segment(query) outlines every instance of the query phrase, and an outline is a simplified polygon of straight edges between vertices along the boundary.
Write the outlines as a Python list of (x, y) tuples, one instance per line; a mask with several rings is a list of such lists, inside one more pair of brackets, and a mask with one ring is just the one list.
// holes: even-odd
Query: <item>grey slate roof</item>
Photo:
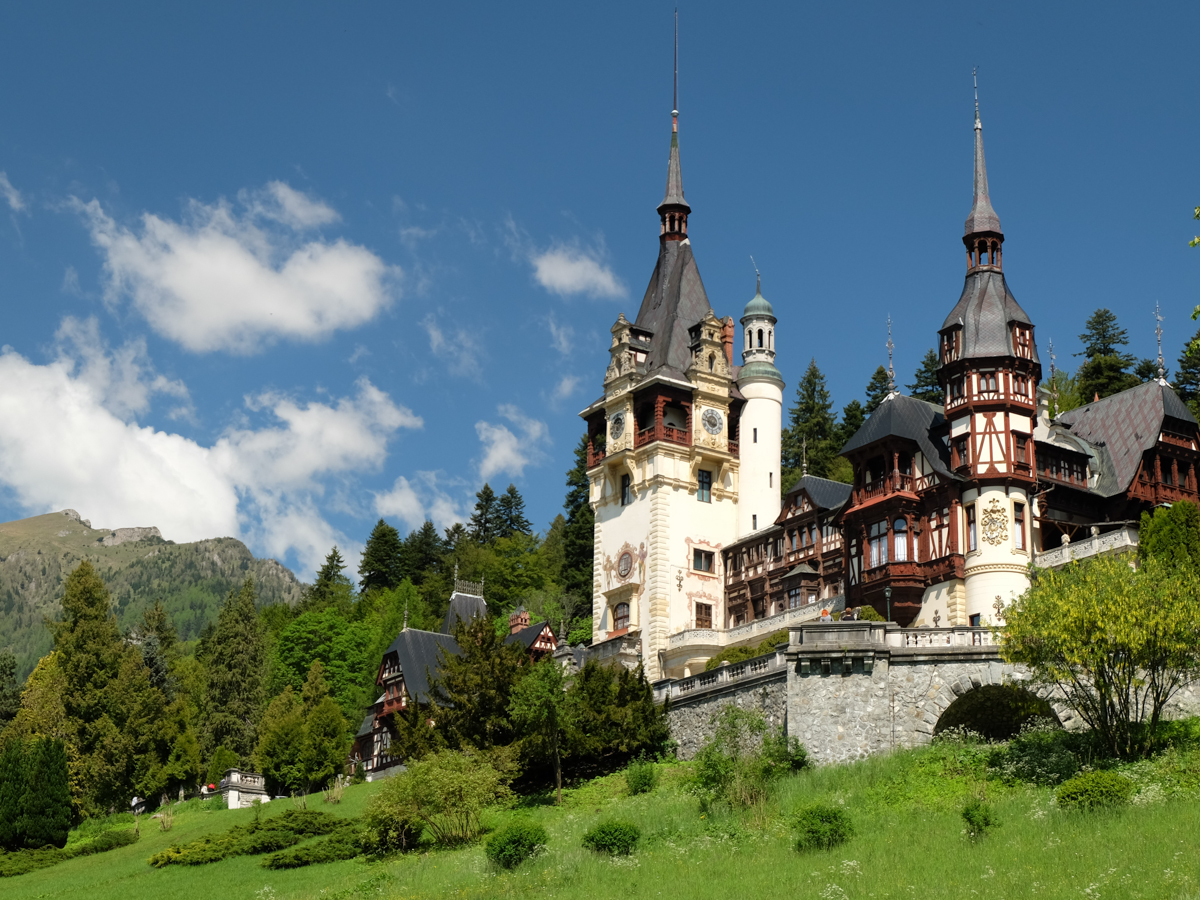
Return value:
[(975, 122), (974, 188), (972, 210), (965, 223), (965, 235), (987, 232), (1002, 234), (999, 220), (990, 202), (988, 186), (981, 125), (977, 107)]
[[(941, 331), (961, 323), (963, 332), (960, 357), (964, 359), (994, 357), (1015, 356), (1010, 325), (1013, 321), (1032, 326), (1032, 322), (1013, 296), (1001, 271), (989, 269), (979, 269), (968, 273), (960, 299), (944, 321)], [(1032, 358), (1036, 362), (1038, 358), (1035, 344)]]
[(1112, 480), (1108, 481), (1102, 476), (1096, 492), (1111, 495), (1127, 490), (1135, 477), (1145, 451), (1156, 445), (1166, 419), (1176, 419), (1177, 426), (1197, 428), (1197, 421), (1182, 401), (1169, 386), (1152, 381), (1061, 414), (1055, 419), (1055, 423), (1069, 428), (1072, 434), (1105, 451), (1111, 464)]
[(679, 147), (677, 129), (673, 124), (669, 155), (668, 175), (664, 198), (658, 209), (662, 212), (664, 207), (681, 207), (690, 211), (690, 207), (684, 198), (679, 153)]
[(930, 438), (930, 431), (942, 425), (944, 418), (942, 407), (919, 399), (897, 394), (881, 403), (839, 453), (844, 455), (890, 436), (902, 437), (916, 442), (922, 453), (942, 478), (961, 480), (950, 469), (949, 451), (941, 441)]
[(374, 711), (366, 715), (354, 737), (362, 737), (373, 732), (374, 728)]
[(484, 599), (480, 596), (462, 593), (456, 591), (451, 596), (448, 609), (443, 622), (441, 633), (447, 635), (452, 634), (456, 622), (459, 618), (468, 621), (478, 616), (486, 617), (487, 609)]
[(682, 381), (687, 381), (686, 370), (691, 362), (689, 329), (712, 311), (692, 253), (690, 241), (661, 241), (659, 256), (635, 322), (635, 326), (653, 332), (644, 366), (646, 375), (656, 374), (656, 369)]
[(534, 623), (506, 637), (505, 643), (519, 643), (527, 649), (530, 648), (541, 633), (547, 627), (548, 623), (544, 622)]
[(453, 638), (446, 634), (406, 628), (397, 636), (384, 655), (396, 653), (408, 695), (418, 702), (429, 702), (430, 674), (437, 674), (440, 660), (439, 647), (457, 656), (461, 652)]
[(783, 577), (785, 578), (793, 576), (806, 575), (816, 575), (820, 574), (807, 563), (802, 562), (786, 573)]
[(810, 475), (804, 475), (787, 491), (788, 495), (804, 490), (813, 503), (820, 509), (829, 510), (835, 510), (848, 500), (852, 492), (852, 485)]

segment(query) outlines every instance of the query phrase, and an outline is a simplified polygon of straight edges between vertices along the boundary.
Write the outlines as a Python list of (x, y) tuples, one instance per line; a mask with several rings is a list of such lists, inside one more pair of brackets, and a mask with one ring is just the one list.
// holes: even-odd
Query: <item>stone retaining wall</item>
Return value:
[(787, 699), (787, 686), (784, 672), (780, 671), (775, 677), (750, 684), (733, 684), (726, 690), (712, 692), (672, 707), (667, 715), (672, 737), (678, 744), (677, 755), (682, 759), (691, 759), (711, 735), (713, 718), (723, 706), (732, 704), (744, 709), (761, 710), (770, 728), (779, 729), (786, 725)]

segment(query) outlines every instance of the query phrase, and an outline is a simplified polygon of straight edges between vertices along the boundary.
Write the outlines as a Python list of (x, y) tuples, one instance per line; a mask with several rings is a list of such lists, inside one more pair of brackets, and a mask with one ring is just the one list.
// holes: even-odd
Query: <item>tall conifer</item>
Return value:
[(566, 522), (563, 532), (563, 559), (562, 582), (565, 590), (586, 599), (590, 608), (593, 588), (594, 530), (594, 514), (589, 501), (589, 480), (587, 474), (587, 454), (588, 436), (584, 434), (574, 450), (575, 464), (567, 473), (566, 482), (568, 489), (564, 504)]
[(532, 533), (532, 526), (524, 513), (525, 503), (518, 490), (511, 482), (505, 493), (497, 499), (498, 521), (498, 537), (510, 537), (516, 534), (523, 534), (528, 535)]
[(53, 738), (42, 738), (26, 744), (25, 787), (22, 803), (20, 829), (23, 833), (25, 845), (33, 850), (49, 844), (60, 848), (65, 846), (72, 817), (71, 797), (68, 785), (67, 759), (63, 743)]
[(790, 412), (789, 426), (783, 434), (781, 488), (786, 491), (802, 475), (806, 458), (808, 474), (827, 478), (829, 466), (835, 452), (832, 441), (836, 423), (832, 410), (832, 405), (825, 377), (813, 359), (807, 368), (797, 387), (796, 401)]
[(22, 803), (26, 786), (24, 741), (10, 736), (0, 747), (0, 850), (13, 851), (24, 847), (24, 837), (22, 815)]
[(938, 379), (939, 360), (936, 352), (932, 348), (925, 353), (914, 375), (914, 383), (906, 386), (910, 396), (933, 403), (942, 404), (944, 400), (944, 394)]
[(881, 364), (873, 374), (866, 388), (866, 398), (864, 406), (864, 410), (867, 416), (871, 415), (885, 399), (889, 392), (889, 386), (890, 380), (886, 369)]
[(15, 655), (10, 651), (4, 649), (0, 654), (0, 733), (4, 730), (5, 726), (15, 717), (20, 706), (20, 686), (16, 678), (17, 662)]
[(255, 608), (255, 591), (253, 579), (247, 578), (241, 589), (230, 594), (221, 609), (211, 640), (207, 657), (208, 669), (208, 689), (204, 722), (206, 747), (210, 752), (219, 745), (236, 754), (242, 762), (248, 762), (256, 744), (256, 726), (262, 700), (262, 684), (264, 665), (264, 645)]
[(360, 588), (365, 593), (373, 589), (384, 590), (396, 587), (402, 579), (404, 574), (402, 543), (398, 530), (381, 518), (374, 527), (365, 545), (358, 571), (360, 578)]
[(468, 524), (468, 531), (472, 539), (478, 544), (489, 544), (499, 536), (500, 523), (498, 499), (489, 484), (485, 483), (482, 489), (476, 494), (477, 502)]

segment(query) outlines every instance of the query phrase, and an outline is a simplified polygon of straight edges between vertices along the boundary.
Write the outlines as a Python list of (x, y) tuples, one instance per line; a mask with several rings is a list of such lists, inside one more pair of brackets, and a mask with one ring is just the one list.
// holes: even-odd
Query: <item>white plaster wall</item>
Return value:
[(955, 595), (961, 590), (962, 582), (956, 579), (931, 585), (925, 589), (922, 599), (921, 609), (913, 625), (935, 627), (934, 615), (938, 615), (937, 627), (947, 627), (953, 625), (966, 625), (966, 621), (955, 621), (956, 611)]
[[(967, 552), (964, 568), (967, 616), (980, 614), (982, 624), (999, 624), (994, 606), (997, 595), (1006, 606), (1029, 587), (1027, 569), (1030, 559), (1029, 552), (1016, 549), (1014, 541), (1013, 514), (1013, 501), (1026, 503), (1026, 545), (1030, 542), (1029, 529), (1031, 510), (1024, 489), (1015, 487), (988, 486), (981, 489), (976, 504), (977, 550)], [(1000, 543), (994, 545), (985, 540), (985, 514), (993, 505), (993, 499), (1005, 515), (1005, 537)], [(966, 516), (964, 509), (963, 522), (964, 533), (962, 546), (967, 547)], [(964, 496), (964, 506), (975, 492), (970, 490)]]
[[(782, 390), (775, 381), (753, 379), (747, 382), (739, 382), (739, 388), (747, 400), (740, 420), (740, 476), (737, 535), (744, 536), (755, 530), (752, 524), (756, 515), (758, 529), (765, 528), (774, 522), (781, 510), (781, 492), (780, 479), (782, 416)], [(758, 441), (754, 441), (754, 429), (758, 431)]]

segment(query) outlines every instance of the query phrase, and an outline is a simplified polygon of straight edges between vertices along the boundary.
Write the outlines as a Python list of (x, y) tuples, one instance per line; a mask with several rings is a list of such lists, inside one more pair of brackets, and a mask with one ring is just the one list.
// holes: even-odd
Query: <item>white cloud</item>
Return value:
[(499, 414), (515, 427), (516, 433), (505, 425), (480, 421), (476, 423), (476, 432), (484, 447), (484, 455), (479, 464), (480, 478), (486, 481), (498, 473), (505, 473), (514, 477), (521, 477), (526, 466), (540, 462), (544, 455), (542, 447), (548, 440), (548, 429), (544, 422), (525, 416), (515, 405), (505, 404), (498, 407)]
[(243, 190), (239, 194), (239, 198), (250, 214), (277, 222), (294, 230), (305, 230), (340, 221), (340, 215), (330, 206), (299, 191), (280, 181), (271, 181), (261, 190), (252, 192)]
[(414, 480), (399, 475), (390, 490), (375, 494), (375, 510), (380, 516), (400, 518), (409, 530), (420, 527), (427, 519), (442, 529), (466, 519), (455, 500), (439, 486), (437, 472), (419, 472)]
[(337, 216), (332, 209), (276, 181), (260, 192), (242, 198), (248, 209), (241, 216), (224, 199), (210, 206), (192, 199), (182, 222), (175, 222), (145, 212), (139, 229), (124, 228), (105, 213), (97, 200), (75, 203), (104, 259), (109, 301), (127, 296), (157, 332), (194, 352), (226, 351), (250, 355), (279, 338), (316, 341), (340, 329), (356, 328), (370, 320), (391, 302), (392, 287), (400, 272), (363, 247), (342, 240), (299, 242), (296, 233)]
[(565, 356), (570, 354), (574, 345), (574, 329), (568, 325), (559, 325), (552, 314), (547, 321), (551, 335), (552, 344), (559, 353)]
[(4, 198), (13, 212), (20, 212), (24, 210), (26, 205), (21, 193), (12, 185), (7, 175), (4, 171), (0, 171), (0, 197)]
[(567, 399), (574, 394), (581, 380), (579, 376), (569, 375), (564, 375), (554, 389), (550, 396), (550, 403), (557, 404)]
[(564, 296), (583, 294), (593, 297), (623, 297), (627, 291), (613, 271), (602, 260), (599, 252), (572, 245), (559, 245), (542, 252), (534, 252), (529, 259), (534, 267), (534, 276), (538, 283), (551, 292)]
[(473, 335), (462, 329), (456, 329), (448, 335), (431, 312), (420, 323), (429, 336), (431, 352), (445, 363), (452, 374), (474, 378), (478, 378), (480, 374), (481, 347)]
[(343, 478), (357, 472), (378, 471), (386, 457), (388, 439), (400, 428), (420, 428), (422, 420), (363, 378), (352, 395), (329, 403), (302, 403), (275, 393), (246, 398), (246, 416), (264, 420), (257, 429), (243, 423), (224, 432), (211, 446), (127, 420), (158, 392), (178, 394), (184, 388), (155, 374), (139, 343), (108, 354), (91, 323), (68, 320), (60, 331), (59, 358), (46, 365), (35, 365), (11, 350), (0, 354), (0, 481), (31, 513), (74, 507), (99, 526), (158, 525), (169, 540), (186, 541), (225, 535), (240, 537), (260, 552), (282, 557), (294, 551), (306, 572), (315, 571), (334, 542), (351, 558), (358, 548), (324, 518), (316, 506), (329, 478)]

